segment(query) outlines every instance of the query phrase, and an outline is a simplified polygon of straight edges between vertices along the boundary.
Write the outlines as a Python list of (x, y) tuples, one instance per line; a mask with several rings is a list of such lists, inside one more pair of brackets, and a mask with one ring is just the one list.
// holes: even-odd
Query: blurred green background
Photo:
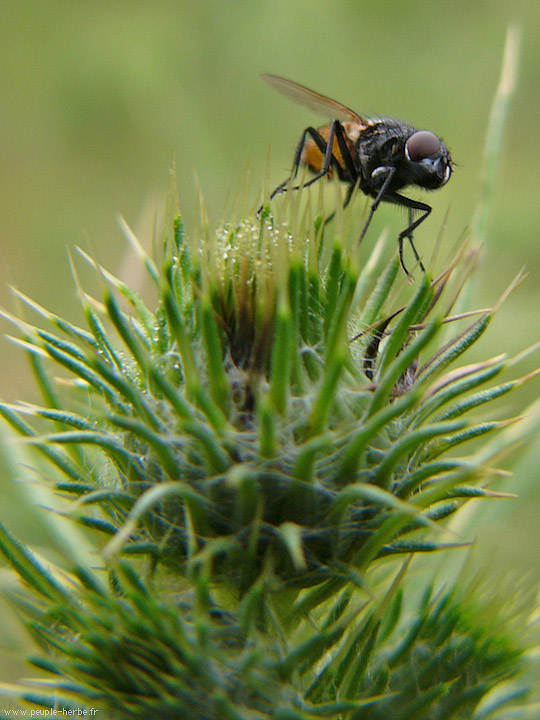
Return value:
[[(507, 125), (475, 306), (491, 305), (523, 265), (530, 276), (503, 308), (472, 360), (505, 352), (514, 353), (540, 339), (540, 202), (540, 7), (537, 0), (378, 0), (197, 0), (118, 1), (10, 0), (0, 3), (0, 244), (0, 303), (13, 310), (14, 302), (6, 284), (12, 283), (50, 309), (77, 319), (78, 309), (65, 248), (77, 244), (94, 253), (105, 266), (135, 283), (116, 218), (120, 213), (149, 248), (156, 217), (162, 217), (169, 186), (169, 168), (176, 162), (181, 207), (189, 226), (197, 216), (197, 175), (211, 214), (219, 219), (227, 194), (235, 192), (250, 164), (252, 203), (256, 202), (267, 170), (271, 187), (285, 178), (302, 128), (323, 121), (277, 95), (258, 76), (263, 72), (279, 73), (338, 99), (363, 114), (392, 115), (437, 132), (447, 143), (458, 166), (448, 186), (430, 197), (435, 211), (415, 237), (424, 257), (449, 208), (444, 242), (447, 253), (470, 224), (479, 195), (481, 159), (488, 117), (499, 74), (506, 30), (510, 21), (522, 26), (523, 42), (519, 81)], [(513, 568), (540, 580), (540, 472), (539, 442), (516, 462), (516, 478), (499, 483), (500, 489), (519, 492), (519, 500), (488, 503), (464, 525), (467, 537), (478, 536), (477, 561), (499, 574)], [(22, 352), (4, 341), (0, 345), (0, 393), (8, 399), (35, 397), (31, 378)], [(1, 515), (16, 532), (40, 538), (39, 526), (23, 504), (10, 502), (12, 477), (23, 473), (12, 465), (4, 473)], [(379, 210), (377, 224), (399, 228), (404, 218), (391, 207)], [(516, 413), (540, 393), (537, 379), (519, 395)], [(521, 372), (540, 364), (538, 354), (520, 365)]]

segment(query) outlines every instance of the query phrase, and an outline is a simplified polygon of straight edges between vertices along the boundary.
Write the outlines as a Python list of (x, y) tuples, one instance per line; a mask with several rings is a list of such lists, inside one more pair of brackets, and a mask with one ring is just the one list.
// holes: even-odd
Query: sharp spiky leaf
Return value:
[[(39, 647), (32, 661), (47, 678), (31, 692), (19, 688), (17, 699), (38, 709), (96, 710), (111, 720), (181, 719), (190, 720), (387, 720), (492, 720), (520, 694), (489, 695), (514, 677), (525, 661), (516, 619), (524, 626), (522, 605), (487, 602), (479, 587), (420, 589), (420, 599), (410, 599), (412, 557), (457, 551), (470, 540), (447, 531), (444, 523), (470, 499), (509, 497), (488, 487), (491, 478), (509, 481), (500, 461), (506, 450), (524, 443), (540, 425), (540, 406), (533, 406), (522, 424), (507, 419), (506, 396), (536, 373), (514, 380), (499, 379), (517, 360), (502, 356), (465, 365), (465, 354), (484, 335), (497, 308), (453, 311), (470, 271), (464, 250), (434, 279), (419, 275), (416, 286), (407, 285), (396, 256), (383, 267), (383, 237), (366, 259), (367, 240), (358, 246), (354, 202), (326, 223), (321, 182), (319, 207), (292, 188), (260, 213), (212, 226), (202, 205), (202, 231), (189, 233), (178, 215), (166, 230), (161, 256), (151, 257), (124, 222), (123, 232), (149, 278), (151, 301), (82, 252), (102, 287), (103, 302), (86, 293), (72, 267), (86, 330), (19, 295), (44, 328), (3, 312), (21, 335), (17, 344), (31, 355), (42, 404), (2, 403), (0, 414), (24, 440), (24, 451), (36, 449), (50, 464), (43, 474), (65, 498), (61, 516), (73, 518), (95, 542), (94, 566), (79, 557), (74, 570), (41, 559), (0, 527), (0, 550), (20, 582), (7, 592)], [(338, 182), (332, 187), (340, 206)]]

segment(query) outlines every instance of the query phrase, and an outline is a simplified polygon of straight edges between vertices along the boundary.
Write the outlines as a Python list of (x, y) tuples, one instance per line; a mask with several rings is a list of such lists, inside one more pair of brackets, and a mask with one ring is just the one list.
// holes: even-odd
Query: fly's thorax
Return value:
[(409, 185), (414, 185), (427, 189), (437, 189), (447, 182), (451, 174), (452, 166), (450, 155), (444, 143), (434, 134), (428, 131), (419, 131), (406, 123), (390, 119), (383, 119), (369, 122), (359, 139), (357, 153), (360, 166), (364, 192), (372, 194), (378, 191), (387, 177), (388, 169), (392, 169), (393, 177), (387, 191), (397, 191)]
[(402, 177), (409, 163), (405, 155), (405, 145), (409, 137), (414, 134), (415, 129), (406, 123), (389, 118), (368, 121), (358, 140), (356, 152), (364, 191), (370, 193), (378, 190), (384, 179), (381, 168), (395, 167), (395, 178), (392, 184), (393, 189), (398, 189), (406, 184)]

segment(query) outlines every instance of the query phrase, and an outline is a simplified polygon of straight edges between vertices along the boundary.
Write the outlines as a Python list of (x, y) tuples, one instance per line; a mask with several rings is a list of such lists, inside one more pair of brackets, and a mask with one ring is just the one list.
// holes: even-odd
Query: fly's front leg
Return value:
[(381, 167), (376, 169), (377, 175), (385, 174), (385, 178), (371, 206), (368, 217), (361, 232), (359, 240), (359, 244), (361, 243), (368, 229), (374, 214), (378, 207), (381, 201), (386, 199), (386, 194), (396, 170), (394, 167)]
[(408, 216), (409, 220), (409, 227), (403, 232), (407, 235), (400, 234), (399, 238), (400, 252), (400, 261), (403, 269), (408, 274), (403, 263), (403, 239), (405, 236), (408, 240), (414, 255), (416, 261), (419, 265), (422, 272), (425, 272), (425, 268), (419, 256), (414, 244), (411, 226), (416, 226), (426, 218), (429, 212), (419, 219), (419, 223), (415, 224), (414, 221), (414, 214), (413, 209), (409, 208)]
[[(418, 254), (413, 241), (413, 232), (428, 216), (432, 210), (431, 206), (421, 202), (413, 200), (394, 192), (387, 195), (387, 200), (404, 206), (409, 209), (409, 225), (398, 235), (400, 263), (405, 273), (409, 275), (403, 260), (403, 240), (407, 238), (413, 252), (416, 261), (417, 261), (422, 272), (425, 272), (425, 268)], [(422, 213), (416, 220), (413, 220), (414, 216), (414, 209)]]

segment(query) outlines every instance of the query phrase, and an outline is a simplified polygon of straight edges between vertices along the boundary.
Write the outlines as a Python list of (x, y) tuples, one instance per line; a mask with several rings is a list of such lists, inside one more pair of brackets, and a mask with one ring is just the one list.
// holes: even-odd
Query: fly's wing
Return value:
[(342, 104), (294, 82), (281, 77), (270, 74), (262, 74), (263, 79), (279, 92), (293, 101), (301, 104), (316, 112), (332, 119), (352, 122), (365, 126), (366, 122), (354, 111)]

